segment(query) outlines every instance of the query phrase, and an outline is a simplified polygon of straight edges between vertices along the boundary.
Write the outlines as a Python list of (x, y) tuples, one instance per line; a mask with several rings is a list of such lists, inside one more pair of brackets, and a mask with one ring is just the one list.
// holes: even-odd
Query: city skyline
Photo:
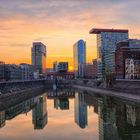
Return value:
[[(87, 46), (87, 62), (91, 62), (92, 59), (96, 58), (97, 54), (96, 47), (96, 37), (89, 34), (89, 30), (94, 27), (103, 28), (129, 29), (130, 33), (130, 37), (139, 38), (139, 31), (140, 33), (139, 24), (140, 22), (138, 13), (140, 4), (137, 0), (127, 2), (123, 0), (115, 2), (110, 0), (104, 0), (102, 3), (97, 1), (89, 0), (85, 1), (83, 0), (69, 1), (59, 0), (49, 1), (41, 0), (41, 2), (35, 0), (26, 1), (16, 0), (12, 1), (8, 0), (4, 1), (0, 0), (0, 43), (1, 49), (0, 56), (0, 60), (9, 63), (14, 63), (18, 64), (22, 62), (29, 63), (31, 64), (31, 52), (32, 42), (39, 41), (48, 46), (48, 56), (46, 61), (48, 68), (52, 67), (52, 62), (56, 61), (68, 61), (72, 70), (73, 68), (73, 43), (80, 39), (86, 40)], [(105, 7), (112, 7), (111, 9)]]

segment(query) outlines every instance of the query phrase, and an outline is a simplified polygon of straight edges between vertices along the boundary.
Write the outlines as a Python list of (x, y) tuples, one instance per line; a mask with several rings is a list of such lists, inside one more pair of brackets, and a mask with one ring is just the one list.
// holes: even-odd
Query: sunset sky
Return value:
[(31, 63), (31, 49), (33, 41), (40, 41), (44, 43), (47, 47), (47, 67), (52, 67), (52, 62), (56, 60), (61, 61), (69, 61), (71, 67), (73, 64), (73, 44), (80, 39), (84, 39), (87, 43), (87, 61), (90, 63), (93, 58), (96, 58), (96, 35), (89, 35), (89, 30), (94, 27), (97, 28), (114, 28), (129, 29), (130, 37), (136, 38), (140, 38), (140, 0), (0, 0), (0, 61), (4, 61), (7, 63), (17, 63), (24, 62)]

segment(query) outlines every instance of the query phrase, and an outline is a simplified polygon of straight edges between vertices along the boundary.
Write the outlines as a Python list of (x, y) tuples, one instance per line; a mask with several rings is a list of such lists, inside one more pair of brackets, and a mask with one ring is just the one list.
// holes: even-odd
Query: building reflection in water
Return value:
[(0, 128), (4, 127), (6, 123), (6, 120), (11, 120), (15, 118), (17, 116), (21, 114), (26, 114), (26, 116), (28, 112), (32, 110), (33, 110), (32, 117), (33, 115), (33, 124), (35, 129), (43, 129), (47, 123), (48, 119), (46, 107), (46, 96), (45, 94), (42, 96), (38, 96), (34, 98), (29, 99), (18, 104), (6, 109), (7, 110), (4, 110), (0, 111)]
[(98, 108), (99, 124), (99, 140), (120, 140), (120, 137), (119, 139), (116, 123), (116, 112), (115, 107), (112, 101), (111, 103), (111, 100), (105, 98), (107, 97), (104, 98), (99, 98), (98, 101)]
[(40, 96), (35, 107), (33, 108), (32, 113), (33, 123), (34, 125), (34, 129), (43, 129), (46, 125), (48, 121), (48, 115), (47, 110), (46, 106), (47, 108), (46, 103), (46, 95), (44, 94), (45, 95)]
[[(140, 140), (140, 103), (124, 100), (113, 97), (105, 96), (99, 96), (92, 94), (88, 92), (77, 92), (60, 91), (62, 92), (57, 92), (53, 93), (53, 92), (48, 93), (48, 99), (53, 99), (54, 103), (54, 109), (67, 110), (69, 109), (70, 105), (70, 99), (74, 99), (74, 116), (75, 122), (81, 129), (85, 129), (88, 124), (88, 107), (93, 107), (93, 112), (97, 114), (98, 114), (99, 134), (99, 140)], [(0, 128), (4, 127), (6, 123), (6, 120), (10, 120), (21, 114), (26, 114), (30, 111), (32, 110), (32, 122), (35, 130), (36, 129), (42, 129), (47, 125), (48, 121), (47, 105), (47, 101), (46, 94), (41, 95), (43, 96), (38, 96), (30, 99), (18, 104), (4, 110), (0, 110)]]
[(123, 104), (117, 104), (116, 111), (117, 109), (117, 122), (116, 122), (118, 130), (119, 136), (124, 140), (140, 140), (140, 104), (133, 103), (129, 104), (121, 103)]
[(57, 91), (49, 92), (47, 94), (48, 99), (53, 99), (54, 101), (54, 107), (57, 111), (58, 109), (63, 110), (69, 110), (70, 103), (69, 99), (73, 99), (75, 96), (75, 91), (71, 90), (73, 91), (63, 90), (65, 91), (59, 91), (59, 92), (56, 90)]
[(81, 128), (85, 128), (87, 125), (87, 117), (88, 119), (87, 114), (87, 105), (85, 101), (85, 97), (84, 94), (82, 94), (76, 93), (75, 96), (75, 121), (79, 126)]
[(69, 101), (68, 97), (62, 97), (58, 98), (60, 97), (55, 97), (54, 100), (54, 107), (55, 109), (59, 109), (60, 108), (62, 110), (69, 110)]
[(137, 104), (133, 103), (126, 101), (126, 102), (109, 97), (104, 97), (99, 99), (98, 98), (99, 122), (99, 140), (110, 140), (108, 139), (115, 140), (139, 140), (140, 138), (140, 104)]
[(6, 123), (5, 116), (5, 111), (1, 111), (0, 114), (0, 128), (4, 127)]
[(69, 110), (69, 92), (59, 92), (55, 91), (54, 96), (54, 108), (58, 110), (58, 109), (65, 110)]

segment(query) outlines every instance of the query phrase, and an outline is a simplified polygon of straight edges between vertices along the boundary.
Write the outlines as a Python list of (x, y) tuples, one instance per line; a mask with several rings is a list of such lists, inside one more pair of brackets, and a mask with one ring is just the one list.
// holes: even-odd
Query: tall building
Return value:
[(99, 61), (98, 64), (97, 69), (98, 67), (98, 77), (101, 78), (105, 75), (105, 71), (110, 71), (111, 73), (114, 72), (115, 66), (115, 58), (114, 60), (115, 55), (116, 43), (124, 40), (128, 39), (128, 30), (114, 29), (101, 29), (93, 28), (90, 32), (90, 34), (97, 34), (97, 60)]
[(46, 47), (43, 43), (39, 42), (35, 42), (33, 43), (32, 52), (32, 64), (34, 67), (35, 72), (39, 72), (40, 75), (45, 73), (46, 69)]
[(73, 55), (74, 61), (74, 69), (76, 76), (78, 72), (78, 66), (79, 64), (83, 64), (86, 63), (86, 42), (82, 40), (80, 40), (74, 44), (73, 48), (73, 52), (74, 56)]

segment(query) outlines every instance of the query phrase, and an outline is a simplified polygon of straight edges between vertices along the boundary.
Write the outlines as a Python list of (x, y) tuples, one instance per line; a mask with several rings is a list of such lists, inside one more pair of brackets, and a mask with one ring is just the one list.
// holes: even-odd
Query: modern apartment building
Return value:
[(32, 50), (32, 64), (34, 67), (34, 71), (39, 73), (40, 75), (45, 73), (46, 71), (46, 47), (43, 43), (39, 42), (33, 42), (33, 46), (31, 52)]
[(114, 29), (101, 29), (93, 28), (90, 32), (90, 34), (96, 34), (97, 36), (97, 55), (98, 67), (97, 65), (98, 69), (98, 76), (99, 78), (103, 78), (106, 72), (107, 71), (108, 71), (112, 73), (114, 72), (115, 66), (115, 57), (116, 43), (124, 40), (128, 39), (128, 30)]

